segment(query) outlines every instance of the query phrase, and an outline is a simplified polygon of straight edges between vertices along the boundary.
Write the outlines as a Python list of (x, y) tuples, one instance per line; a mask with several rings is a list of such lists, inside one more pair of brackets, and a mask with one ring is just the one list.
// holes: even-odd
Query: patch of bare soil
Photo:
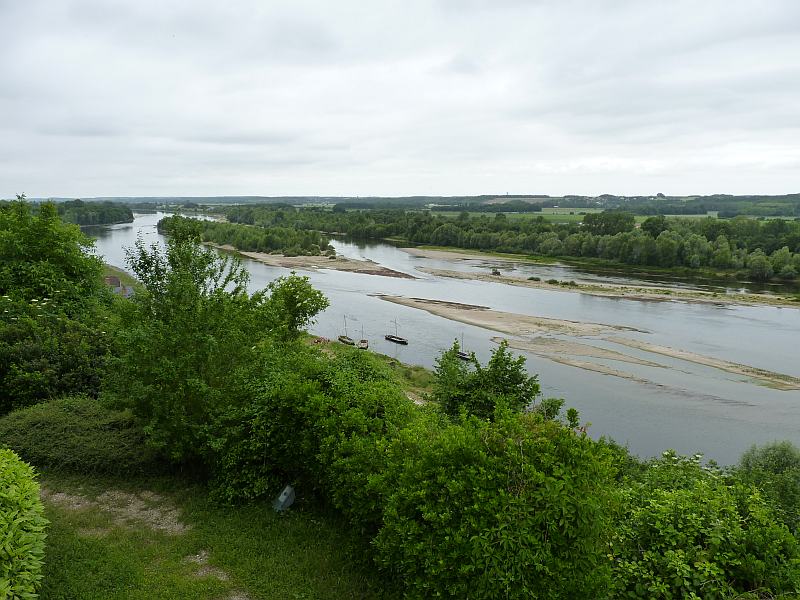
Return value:
[(180, 511), (169, 499), (149, 491), (140, 492), (136, 494), (115, 490), (106, 491), (95, 499), (79, 494), (72, 494), (64, 492), (53, 492), (42, 485), (41, 496), (44, 501), (67, 510), (76, 511), (91, 508), (110, 514), (115, 524), (120, 526), (143, 525), (151, 529), (174, 535), (182, 534), (190, 528), (180, 521)]
[(228, 581), (229, 577), (227, 573), (221, 569), (208, 564), (209, 553), (205, 550), (201, 550), (198, 554), (185, 557), (183, 562), (192, 563), (199, 566), (194, 575), (199, 578), (211, 576), (222, 581)]

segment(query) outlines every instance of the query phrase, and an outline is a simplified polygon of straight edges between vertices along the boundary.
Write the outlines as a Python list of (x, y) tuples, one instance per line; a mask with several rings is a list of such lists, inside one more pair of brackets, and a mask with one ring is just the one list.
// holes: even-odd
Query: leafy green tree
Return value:
[(654, 239), (658, 238), (661, 232), (668, 229), (668, 225), (666, 217), (663, 215), (658, 215), (656, 216), (650, 217), (644, 220), (641, 225), (641, 229), (649, 234)]
[(111, 300), (101, 281), (102, 264), (98, 258), (89, 254), (92, 243), (77, 227), (61, 222), (52, 203), (44, 203), (36, 215), (26, 202), (18, 201), (0, 207), (0, 341), (0, 414), (63, 394), (80, 393), (97, 396), (104, 371), (111, 333), (106, 306)]
[(444, 412), (452, 417), (458, 416), (462, 410), (469, 414), (485, 419), (492, 419), (497, 408), (501, 406), (514, 411), (519, 411), (533, 404), (540, 391), (537, 377), (528, 375), (525, 369), (525, 358), (520, 356), (515, 358), (508, 349), (507, 341), (501, 342), (484, 368), (473, 353), (467, 361), (459, 358), (460, 348), (457, 339), (451, 348), (444, 352), (437, 360), (433, 398), (439, 402)]
[(748, 256), (747, 261), (747, 267), (749, 276), (758, 281), (764, 281), (769, 279), (773, 274), (772, 266), (768, 258), (761, 249), (757, 249)]
[(635, 220), (634, 215), (625, 212), (611, 211), (605, 211), (601, 213), (590, 213), (586, 215), (583, 220), (583, 227), (590, 233), (594, 235), (613, 235), (623, 232), (630, 231), (634, 228)]
[(666, 230), (660, 234), (656, 240), (657, 253), (658, 257), (658, 261), (661, 266), (669, 267), (679, 264), (680, 255), (682, 248), (683, 241), (681, 237), (677, 232)]
[(17, 201), (0, 208), (0, 295), (28, 301), (37, 299), (58, 297), (60, 302), (81, 302), (94, 297), (101, 288), (102, 261), (90, 253), (93, 243), (77, 226), (64, 224), (59, 218), (54, 203), (43, 203), (35, 216), (27, 202)]
[(315, 317), (329, 306), (329, 302), (323, 293), (313, 288), (307, 276), (298, 276), (293, 270), (289, 276), (280, 277), (269, 283), (267, 289), (269, 295), (265, 303), (267, 318), (271, 331), (282, 338), (296, 338), (300, 331), (310, 326), (315, 321)]
[(305, 290), (302, 278), (289, 278), (273, 285), (274, 299), (261, 292), (251, 295), (247, 292), (248, 273), (236, 257), (225, 257), (199, 243), (197, 230), (191, 223), (181, 222), (170, 230), (166, 251), (155, 245), (147, 247), (140, 237), (128, 255), (128, 262), (144, 286), (122, 310), (122, 330), (117, 339), (115, 364), (106, 388), (121, 404), (130, 406), (143, 422), (151, 443), (176, 461), (206, 460), (206, 427), (224, 407), (248, 397), (247, 387), (252, 369), (259, 364), (257, 356), (258, 345), (274, 334), (276, 311), (285, 308), (294, 312), (283, 317), (283, 334), (306, 322), (324, 299), (314, 295), (311, 303), (293, 294), (296, 287)]

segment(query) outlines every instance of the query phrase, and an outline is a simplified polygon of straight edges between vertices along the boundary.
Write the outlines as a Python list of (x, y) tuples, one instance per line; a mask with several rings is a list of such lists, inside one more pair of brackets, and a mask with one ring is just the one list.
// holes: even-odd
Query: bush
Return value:
[(40, 468), (81, 473), (102, 473), (128, 476), (137, 474), (153, 472), (160, 468), (157, 454), (146, 445), (144, 434), (130, 413), (107, 409), (97, 401), (86, 397), (73, 397), (48, 402), (13, 412), (0, 419), (0, 447), (10, 447), (26, 460)]
[(405, 583), (408, 597), (513, 598), (601, 598), (609, 577), (606, 549), (611, 491), (611, 466), (606, 453), (589, 438), (536, 414), (498, 414), (493, 423), (474, 418), (444, 427), (431, 421), (418, 423), (402, 431), (388, 448), (390, 468), (396, 481), (385, 508), (384, 525), (376, 541), (380, 565)]
[(640, 479), (624, 486), (622, 511), (615, 526), (612, 544), (613, 576), (613, 597), (638, 598), (725, 598), (756, 591), (765, 596), (800, 591), (800, 553), (797, 542), (785, 526), (776, 519), (769, 505), (755, 488), (729, 482), (715, 469), (701, 467), (699, 456), (685, 458), (668, 451), (662, 459), (653, 461)]
[(0, 415), (56, 397), (79, 393), (96, 396), (99, 392), (107, 361), (111, 336), (106, 334), (106, 315), (97, 306), (74, 319), (68, 316), (58, 304), (58, 299), (47, 298), (29, 303), (0, 298), (0, 398)]
[(9, 450), (0, 450), (0, 598), (11, 599), (35, 598), (42, 577), (40, 573), (43, 562), (47, 521), (43, 514), (43, 506), (39, 497), (39, 487), (35, 480), (35, 472), (30, 466), (21, 461), (15, 453)]
[(787, 440), (764, 445), (761, 447), (753, 446), (741, 456), (737, 475), (746, 483), (758, 486), (773, 504), (778, 514), (789, 528), (796, 532), (800, 531), (800, 449)]

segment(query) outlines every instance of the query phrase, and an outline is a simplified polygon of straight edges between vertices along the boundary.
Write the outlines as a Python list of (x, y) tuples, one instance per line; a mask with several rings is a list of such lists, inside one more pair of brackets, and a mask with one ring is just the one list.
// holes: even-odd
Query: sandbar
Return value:
[(432, 314), (479, 327), (513, 335), (561, 334), (577, 336), (592, 336), (617, 331), (642, 331), (630, 327), (614, 325), (555, 319), (491, 310), (487, 307), (483, 306), (437, 300), (385, 295), (378, 295), (381, 299), (398, 304), (427, 311)]
[[(555, 360), (559, 362), (564, 362), (563, 356), (574, 357), (578, 356), (611, 360), (652, 367), (664, 367), (664, 365), (609, 349), (581, 343), (554, 338), (538, 337), (531, 339), (505, 339), (510, 347)], [(499, 343), (506, 338), (492, 337), (492, 342)]]
[(236, 253), (267, 265), (292, 269), (316, 271), (322, 269), (327, 269), (364, 274), (410, 279), (417, 279), (412, 275), (390, 269), (372, 260), (357, 260), (339, 256), (331, 258), (323, 255), (311, 256), (288, 256), (258, 252), (241, 251), (230, 245), (222, 245), (208, 244), (220, 249)]
[(800, 378), (755, 367), (732, 362), (688, 351), (626, 338), (614, 337), (608, 337), (609, 341), (633, 348), (714, 368), (737, 375), (741, 375), (755, 380), (769, 387), (780, 390), (800, 390)]
[(690, 303), (712, 304), (720, 306), (733, 305), (769, 305), (800, 308), (800, 303), (778, 296), (742, 293), (724, 294), (670, 287), (648, 287), (605, 283), (551, 283), (525, 279), (504, 275), (494, 275), (483, 272), (468, 272), (422, 267), (418, 267), (417, 270), (434, 276), (499, 283), (523, 287), (588, 294), (594, 296), (642, 301), (680, 301)]

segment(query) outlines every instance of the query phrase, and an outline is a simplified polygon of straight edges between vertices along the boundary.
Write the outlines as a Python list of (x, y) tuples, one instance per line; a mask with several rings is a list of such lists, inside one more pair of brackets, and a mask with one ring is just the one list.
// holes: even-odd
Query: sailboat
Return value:
[(338, 335), (338, 339), (341, 343), (352, 346), (355, 344), (354, 340), (347, 335), (346, 314), (344, 317), (344, 335)]
[(389, 334), (385, 335), (386, 340), (397, 344), (404, 345), (408, 345), (408, 339), (398, 336), (397, 322), (396, 319), (393, 321), (395, 325), (395, 335)]
[(463, 350), (464, 346), (464, 336), (462, 331), (460, 350), (457, 353), (457, 357), (462, 360), (467, 361), (471, 359), (471, 353), (467, 352)]
[(358, 343), (356, 348), (363, 350), (367, 350), (369, 346), (369, 341), (365, 338), (363, 329), (363, 325), (362, 324), (361, 334), (361, 338)]

